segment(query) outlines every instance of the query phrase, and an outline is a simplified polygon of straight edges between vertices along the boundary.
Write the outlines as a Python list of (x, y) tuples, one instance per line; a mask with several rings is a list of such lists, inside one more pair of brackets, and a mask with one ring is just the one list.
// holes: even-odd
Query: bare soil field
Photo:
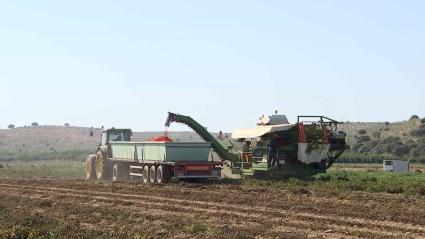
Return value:
[(74, 179), (22, 179), (5, 177), (0, 179), (0, 237), (5, 238), (23, 234), (22, 238), (425, 238), (425, 197), (397, 194), (354, 192), (330, 192), (280, 190), (264, 187), (249, 187), (235, 183), (216, 183), (204, 184), (174, 183), (167, 185), (146, 185), (135, 183), (90, 182)]

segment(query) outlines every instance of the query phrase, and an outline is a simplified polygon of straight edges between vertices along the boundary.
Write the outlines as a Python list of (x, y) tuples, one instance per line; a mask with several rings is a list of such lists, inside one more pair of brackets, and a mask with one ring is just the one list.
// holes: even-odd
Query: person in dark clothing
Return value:
[(277, 164), (277, 142), (276, 138), (272, 135), (269, 141), (268, 149), (269, 159), (269, 166), (271, 165), (273, 166)]
[(243, 146), (243, 152), (246, 153), (251, 152), (251, 141), (245, 141), (245, 144)]

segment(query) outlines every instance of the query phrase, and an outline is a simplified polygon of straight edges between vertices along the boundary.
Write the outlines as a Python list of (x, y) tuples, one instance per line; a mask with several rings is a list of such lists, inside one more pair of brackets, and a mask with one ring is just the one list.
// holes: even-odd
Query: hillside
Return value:
[[(0, 161), (49, 159), (70, 159), (81, 160), (94, 151), (100, 139), (100, 129), (93, 129), (82, 127), (60, 126), (40, 126), (38, 127), (31, 127), (0, 130)], [(392, 123), (384, 122), (346, 122), (339, 129), (346, 131), (348, 135), (347, 140), (351, 147), (351, 151), (345, 155), (340, 161), (353, 162), (379, 162), (386, 158), (402, 158), (417, 161), (425, 162), (425, 120), (417, 118), (406, 121)], [(201, 141), (201, 139), (195, 132), (168, 132), (169, 136), (176, 141)], [(160, 135), (164, 132), (135, 132), (132, 138), (136, 141), (144, 141), (154, 136)], [(90, 130), (93, 130), (94, 136), (90, 136)]]
[(379, 162), (385, 159), (402, 159), (425, 163), (425, 119), (413, 118), (407, 121), (391, 123), (387, 122), (377, 123), (346, 123), (340, 128), (345, 131), (346, 131), (348, 135), (347, 140), (351, 148), (350, 152), (345, 155), (342, 160), (349, 162)]

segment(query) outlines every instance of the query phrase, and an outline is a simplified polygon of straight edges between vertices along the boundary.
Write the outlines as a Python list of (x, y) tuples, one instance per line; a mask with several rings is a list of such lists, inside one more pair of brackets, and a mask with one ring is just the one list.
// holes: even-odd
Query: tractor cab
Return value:
[(129, 129), (118, 129), (113, 128), (109, 129), (102, 131), (101, 137), (101, 141), (100, 145), (103, 146), (108, 144), (111, 142), (124, 142), (131, 141), (132, 131)]

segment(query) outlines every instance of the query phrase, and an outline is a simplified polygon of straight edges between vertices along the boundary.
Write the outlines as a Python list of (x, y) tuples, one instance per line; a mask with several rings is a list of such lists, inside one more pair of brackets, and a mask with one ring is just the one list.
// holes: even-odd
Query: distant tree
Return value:
[(34, 122), (30, 125), (33, 127), (38, 127), (40, 125), (36, 122)]
[(71, 125), (69, 123), (65, 123), (64, 126), (69, 127)]
[(421, 121), (422, 124), (425, 124), (425, 119), (424, 117)]
[(10, 124), (9, 123), (8, 128), (11, 129), (15, 128), (15, 125), (14, 124)]
[(406, 145), (398, 145), (393, 148), (393, 152), (392, 153), (397, 156), (402, 156), (406, 155), (410, 153), (410, 150), (408, 146)]
[(420, 144), (422, 145), (419, 145), (415, 148), (410, 151), (411, 155), (414, 157), (419, 157), (423, 155), (425, 155), (425, 144)]
[(409, 120), (411, 121), (414, 120), (419, 120), (419, 116), (417, 115), (412, 115)]
[(363, 129), (361, 130), (360, 131), (359, 129), (358, 134), (363, 135), (367, 133), (367, 131)]
[(390, 125), (390, 123), (388, 122), (383, 123), (386, 125)]

